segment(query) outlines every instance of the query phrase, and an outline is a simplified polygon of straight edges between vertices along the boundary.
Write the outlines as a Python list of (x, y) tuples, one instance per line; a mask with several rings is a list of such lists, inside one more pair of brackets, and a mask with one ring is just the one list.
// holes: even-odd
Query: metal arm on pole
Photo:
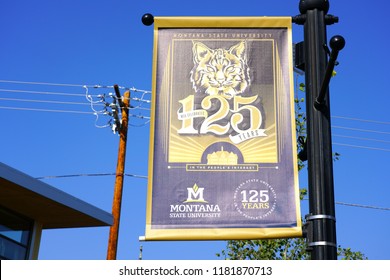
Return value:
[(317, 110), (321, 110), (322, 109), (324, 105), (324, 101), (325, 97), (334, 68), (339, 52), (339, 51), (343, 49), (345, 45), (345, 40), (342, 36), (338, 35), (331, 37), (330, 43), (331, 49), (332, 49), (326, 70), (324, 78), (321, 85), (321, 89), (318, 96), (315, 101), (314, 105)]

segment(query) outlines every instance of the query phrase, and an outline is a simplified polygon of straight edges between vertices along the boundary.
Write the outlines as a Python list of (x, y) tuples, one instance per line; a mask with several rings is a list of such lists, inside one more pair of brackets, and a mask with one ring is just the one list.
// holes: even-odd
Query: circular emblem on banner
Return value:
[(272, 186), (268, 183), (262, 180), (258, 179), (248, 179), (239, 185), (236, 189), (234, 193), (234, 205), (236, 210), (243, 216), (249, 219), (257, 220), (266, 218), (275, 210), (277, 202), (277, 198), (276, 193)]

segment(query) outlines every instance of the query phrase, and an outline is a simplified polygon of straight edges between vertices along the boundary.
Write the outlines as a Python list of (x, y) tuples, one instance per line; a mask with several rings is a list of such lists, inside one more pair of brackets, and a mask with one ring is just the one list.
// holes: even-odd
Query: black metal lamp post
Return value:
[(342, 36), (336, 36), (331, 39), (332, 52), (328, 63), (329, 50), (327, 46), (326, 25), (338, 22), (338, 18), (328, 14), (329, 4), (328, 0), (301, 0), (299, 4), (300, 14), (292, 19), (295, 23), (304, 25), (304, 65), (306, 90), (307, 138), (306, 142), (309, 180), (309, 210), (310, 214), (306, 216), (306, 235), (311, 258), (317, 260), (337, 260), (336, 222), (335, 211), (333, 172), (333, 159), (331, 141), (330, 106), (328, 86), (338, 53), (346, 45)]

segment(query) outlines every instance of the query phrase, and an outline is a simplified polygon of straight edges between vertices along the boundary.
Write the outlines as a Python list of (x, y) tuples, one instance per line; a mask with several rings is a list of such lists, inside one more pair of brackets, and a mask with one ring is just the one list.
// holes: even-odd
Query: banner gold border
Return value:
[[(283, 228), (201, 228), (179, 229), (151, 229), (152, 212), (153, 164), (154, 154), (155, 134), (156, 88), (157, 62), (158, 34), (159, 29), (174, 28), (278, 28), (287, 28), (288, 32), (288, 44), (292, 46), (292, 21), (291, 17), (154, 17), (154, 24), (153, 70), (151, 118), (149, 150), (148, 183), (145, 240), (207, 240), (260, 239), (302, 237), (302, 226), (300, 208), (298, 176), (297, 151), (296, 145), (292, 145), (294, 170), (294, 183), (296, 214), (296, 226)], [(291, 135), (292, 144), (296, 142), (294, 106), (294, 96), (292, 55), (292, 48), (288, 47), (290, 86), (291, 121), (292, 131)]]

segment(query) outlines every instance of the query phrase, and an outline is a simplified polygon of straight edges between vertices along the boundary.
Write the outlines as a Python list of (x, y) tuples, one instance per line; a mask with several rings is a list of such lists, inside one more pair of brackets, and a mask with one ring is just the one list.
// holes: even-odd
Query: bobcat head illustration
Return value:
[(233, 46), (229, 50), (221, 49), (223, 48), (211, 49), (200, 42), (193, 42), (193, 56), (194, 66), (191, 72), (191, 80), (194, 90), (198, 93), (204, 93), (210, 95), (221, 95), (227, 99), (230, 99), (234, 96), (243, 93), (250, 85), (249, 68), (247, 64), (246, 51), (246, 41), (241, 41), (241, 42)]

